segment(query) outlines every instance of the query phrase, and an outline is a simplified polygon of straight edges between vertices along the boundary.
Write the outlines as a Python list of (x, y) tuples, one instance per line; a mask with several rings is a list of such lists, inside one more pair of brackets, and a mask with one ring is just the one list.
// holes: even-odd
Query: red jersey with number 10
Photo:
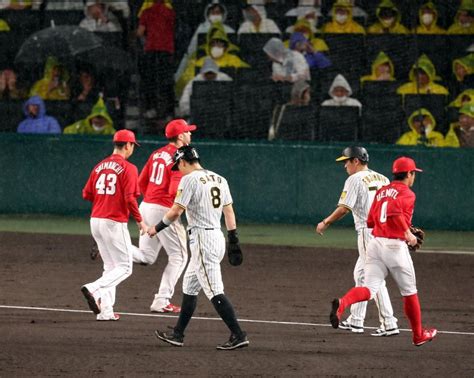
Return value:
[[(413, 191), (406, 185), (398, 181), (394, 181), (388, 185), (383, 187), (376, 192), (375, 197), (369, 212), (367, 224), (369, 228), (373, 228), (372, 234), (377, 237), (382, 237), (394, 239), (400, 239), (405, 240), (404, 232), (407, 230), (402, 228), (404, 222), (408, 228), (411, 225), (415, 202), (416, 197)], [(395, 218), (402, 216), (402, 222), (397, 222)]]
[(83, 190), (83, 198), (93, 203), (91, 217), (110, 219), (119, 222), (128, 222), (130, 212), (137, 222), (141, 222), (142, 220), (137, 203), (137, 199), (140, 195), (138, 184), (138, 171), (136, 166), (130, 163), (123, 157), (117, 154), (113, 154), (96, 165), (92, 171), (88, 180)]
[(173, 157), (178, 147), (172, 144), (168, 144), (152, 153), (140, 174), (139, 181), (139, 187), (144, 196), (144, 202), (160, 205), (171, 208), (174, 202), (178, 186), (181, 179), (182, 175), (179, 171), (172, 171), (173, 161)]

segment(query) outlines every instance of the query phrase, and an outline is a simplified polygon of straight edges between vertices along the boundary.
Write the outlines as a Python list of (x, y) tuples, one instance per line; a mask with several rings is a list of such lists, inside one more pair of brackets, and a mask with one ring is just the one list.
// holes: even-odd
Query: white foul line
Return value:
[[(84, 313), (91, 314), (90, 310), (61, 309), (40, 307), (22, 306), (16, 306), (0, 305), (0, 308), (5, 309), (27, 310), (74, 313)], [(239, 322), (256, 323), (266, 324), (289, 325), (302, 326), (325, 327), (331, 327), (331, 324), (308, 323), (302, 322), (278, 321), (245, 319), (238, 319)], [(178, 315), (150, 314), (121, 312), (117, 312), (117, 314), (122, 315), (142, 317), (178, 318)], [(474, 332), (441, 331), (437, 333), (457, 335), (474, 336)], [(200, 320), (221, 321), (221, 318), (201, 317), (194, 317), (191, 319)], [(400, 331), (411, 332), (411, 329), (400, 329)], [(367, 329), (377, 329), (377, 327), (364, 327)]]

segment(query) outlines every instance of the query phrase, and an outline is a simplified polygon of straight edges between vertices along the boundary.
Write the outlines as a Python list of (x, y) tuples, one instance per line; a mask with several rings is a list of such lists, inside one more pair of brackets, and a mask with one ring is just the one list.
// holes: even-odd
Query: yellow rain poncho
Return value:
[[(337, 33), (360, 34), (365, 34), (365, 31), (363, 27), (353, 20), (352, 9), (352, 5), (350, 0), (337, 0), (334, 4), (331, 11), (332, 17), (332, 21), (325, 24), (322, 28), (322, 33)], [(346, 21), (341, 24), (336, 21), (336, 9), (341, 8), (348, 10), (348, 17)]]
[[(113, 122), (101, 97), (97, 102), (93, 107), (91, 112), (87, 118), (78, 121), (71, 125), (67, 126), (64, 130), (63, 134), (77, 134), (100, 135), (113, 135), (116, 131), (113, 126)], [(100, 130), (93, 127), (91, 120), (96, 116), (101, 116), (106, 120), (105, 125)]]
[[(329, 50), (329, 48), (324, 40), (320, 38), (316, 38), (311, 28), (311, 24), (305, 19), (299, 19), (294, 25), (294, 32), (300, 32), (304, 34), (306, 38), (310, 41), (314, 50), (320, 52), (325, 52)], [(285, 47), (289, 48), (289, 39), (284, 42)]]
[(0, 32), (9, 32), (10, 30), (10, 28), (8, 24), (5, 20), (1, 19), (0, 20)]
[[(182, 75), (178, 79), (175, 86), (175, 91), (177, 96), (180, 97), (187, 83), (194, 78), (196, 67), (200, 68), (208, 57), (212, 58), (219, 68), (231, 67), (238, 68), (246, 68), (250, 67), (247, 63), (243, 61), (237, 56), (229, 52), (240, 50), (239, 48), (231, 43), (221, 23), (214, 23), (211, 29), (209, 29), (206, 40), (206, 45), (199, 47), (204, 49), (206, 55), (198, 59), (194, 56), (190, 59), (186, 68)], [(211, 41), (216, 40), (224, 41), (227, 45), (222, 56), (218, 58), (213, 58), (211, 55)]]
[[(433, 64), (429, 58), (424, 54), (418, 59), (417, 64), (413, 65), (410, 71), (409, 76), (410, 82), (404, 84), (397, 89), (397, 93), (402, 95), (409, 94), (441, 94), (448, 95), (449, 93), (447, 89), (444, 86), (434, 83), (434, 80), (439, 80), (439, 77), (437, 77), (435, 68)], [(422, 87), (418, 85), (415, 74), (415, 69), (421, 69), (428, 75), (429, 79), (429, 83), (425, 86)]]
[[(69, 75), (65, 67), (61, 65), (55, 57), (49, 57), (46, 61), (43, 78), (36, 82), (31, 89), (29, 95), (30, 97), (36, 95), (40, 96), (44, 100), (68, 100), (70, 97), (70, 89), (68, 85)], [(56, 79), (60, 82), (54, 89), (50, 89), (50, 83), (54, 80), (53, 75), (53, 70), (56, 68), (60, 70), (60, 76)]]
[(474, 73), (474, 53), (472, 53), (468, 55), (458, 59), (453, 60), (453, 62), (452, 66), (453, 72), (459, 82), (462, 79), (457, 75), (455, 67), (457, 64), (462, 65), (465, 69), (467, 73), (467, 75), (470, 75)]
[(448, 29), (447, 34), (474, 34), (474, 23), (466, 25), (461, 24), (459, 17), (460, 13), (464, 11), (469, 11), (474, 12), (474, 0), (463, 0), (458, 10), (453, 23)]
[(371, 73), (372, 74), (361, 77), (360, 81), (362, 82), (369, 81), (377, 81), (379, 80), (377, 74), (377, 67), (378, 67), (384, 64), (388, 64), (390, 68), (390, 78), (384, 80), (391, 81), (395, 81), (394, 68), (392, 61), (382, 50), (377, 56), (373, 63), (372, 64), (371, 69)]
[[(447, 32), (437, 25), (438, 17), (438, 12), (433, 2), (429, 1), (421, 6), (419, 10), (419, 24), (413, 31), (413, 33), (420, 34), (444, 34)], [(430, 9), (433, 13), (433, 20), (429, 26), (425, 25), (422, 20), (423, 14), (423, 9)]]
[(474, 89), (467, 89), (458, 95), (455, 100), (451, 102), (448, 106), (451, 107), (461, 108), (465, 102), (473, 102), (474, 104)]
[[(141, 6), (137, 15), (138, 18), (141, 18), (140, 17), (144, 10), (145, 10), (152, 7), (155, 3), (155, 0), (144, 0)], [(174, 8), (173, 7), (172, 4), (172, 0), (164, 0), (163, 3), (166, 4), (164, 5), (170, 9)]]
[[(436, 128), (436, 121), (431, 113), (426, 109), (422, 108), (412, 113), (408, 120), (408, 124), (411, 130), (403, 134), (395, 144), (402, 145), (422, 145), (436, 147), (444, 147), (444, 136), (439, 132), (433, 130)], [(418, 132), (414, 125), (414, 118), (420, 115), (427, 116), (432, 121), (426, 126), (424, 135)]]
[[(376, 14), (378, 21), (372, 25), (367, 29), (367, 33), (372, 34), (380, 34), (384, 33), (399, 34), (408, 34), (409, 32), (407, 28), (400, 23), (401, 19), (401, 16), (399, 11), (391, 0), (382, 0), (376, 10)], [(384, 20), (380, 17), (380, 13), (383, 8), (387, 8), (392, 10), (396, 12), (395, 20), (392, 25), (388, 27), (384, 25)]]
[[(454, 147), (456, 148), (461, 147), (460, 134), (461, 134), (460, 125), (457, 121), (451, 124), (449, 130), (445, 138), (445, 147)], [(464, 114), (474, 119), (474, 102), (470, 102), (472, 103), (467, 103), (462, 106), (459, 111), (460, 114)], [(465, 137), (471, 141), (472, 141), (472, 136), (467, 138), (467, 134)], [(461, 138), (462, 140), (462, 135)]]

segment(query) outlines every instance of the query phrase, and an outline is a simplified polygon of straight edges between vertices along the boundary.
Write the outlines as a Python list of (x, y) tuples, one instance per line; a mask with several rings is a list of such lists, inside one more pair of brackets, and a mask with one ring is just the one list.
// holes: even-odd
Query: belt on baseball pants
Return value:
[[(201, 229), (208, 230), (215, 230), (218, 228), (203, 228)], [(193, 234), (192, 233), (192, 229), (189, 229), (188, 232), (189, 235)]]

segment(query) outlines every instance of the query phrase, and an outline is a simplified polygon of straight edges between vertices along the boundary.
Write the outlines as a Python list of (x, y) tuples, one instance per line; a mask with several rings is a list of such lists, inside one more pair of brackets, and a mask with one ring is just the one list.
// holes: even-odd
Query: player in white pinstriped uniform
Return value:
[[(352, 146), (343, 150), (342, 156), (335, 161), (345, 161), (345, 167), (349, 176), (346, 181), (341, 195), (336, 210), (317, 225), (316, 232), (322, 235), (329, 225), (341, 218), (349, 212), (352, 212), (356, 231), (358, 235), (358, 246), (359, 256), (354, 269), (354, 280), (356, 286), (364, 286), (364, 273), (367, 245), (373, 237), (371, 231), (367, 226), (367, 216), (377, 190), (390, 182), (388, 178), (368, 168), (368, 161), (369, 157), (365, 148)], [(393, 315), (393, 310), (386, 286), (385, 280), (375, 298), (379, 313), (380, 327), (370, 335), (375, 336), (390, 336), (399, 334), (397, 320)], [(367, 301), (351, 305), (351, 315), (344, 321), (340, 322), (339, 328), (351, 331), (355, 333), (363, 333), (367, 305)]]
[(230, 243), (238, 246), (238, 239), (236, 231), (236, 223), (231, 194), (226, 180), (222, 176), (202, 168), (197, 152), (192, 146), (183, 146), (176, 151), (174, 170), (178, 169), (183, 174), (173, 206), (165, 215), (160, 223), (154, 227), (150, 227), (148, 234), (153, 236), (177, 220), (184, 210), (186, 210), (191, 258), (183, 279), (183, 297), (180, 315), (172, 333), (166, 333), (156, 330), (155, 334), (158, 338), (175, 346), (184, 346), (184, 332), (194, 312), (197, 302), (197, 296), (202, 289), (230, 330), (231, 334), (230, 338), (226, 343), (217, 346), (217, 349), (228, 350), (249, 346), (246, 333), (242, 331), (238, 322), (232, 305), (225, 295), (221, 272), (220, 264), (225, 254), (225, 239), (221, 229), (221, 218), (223, 213)]

